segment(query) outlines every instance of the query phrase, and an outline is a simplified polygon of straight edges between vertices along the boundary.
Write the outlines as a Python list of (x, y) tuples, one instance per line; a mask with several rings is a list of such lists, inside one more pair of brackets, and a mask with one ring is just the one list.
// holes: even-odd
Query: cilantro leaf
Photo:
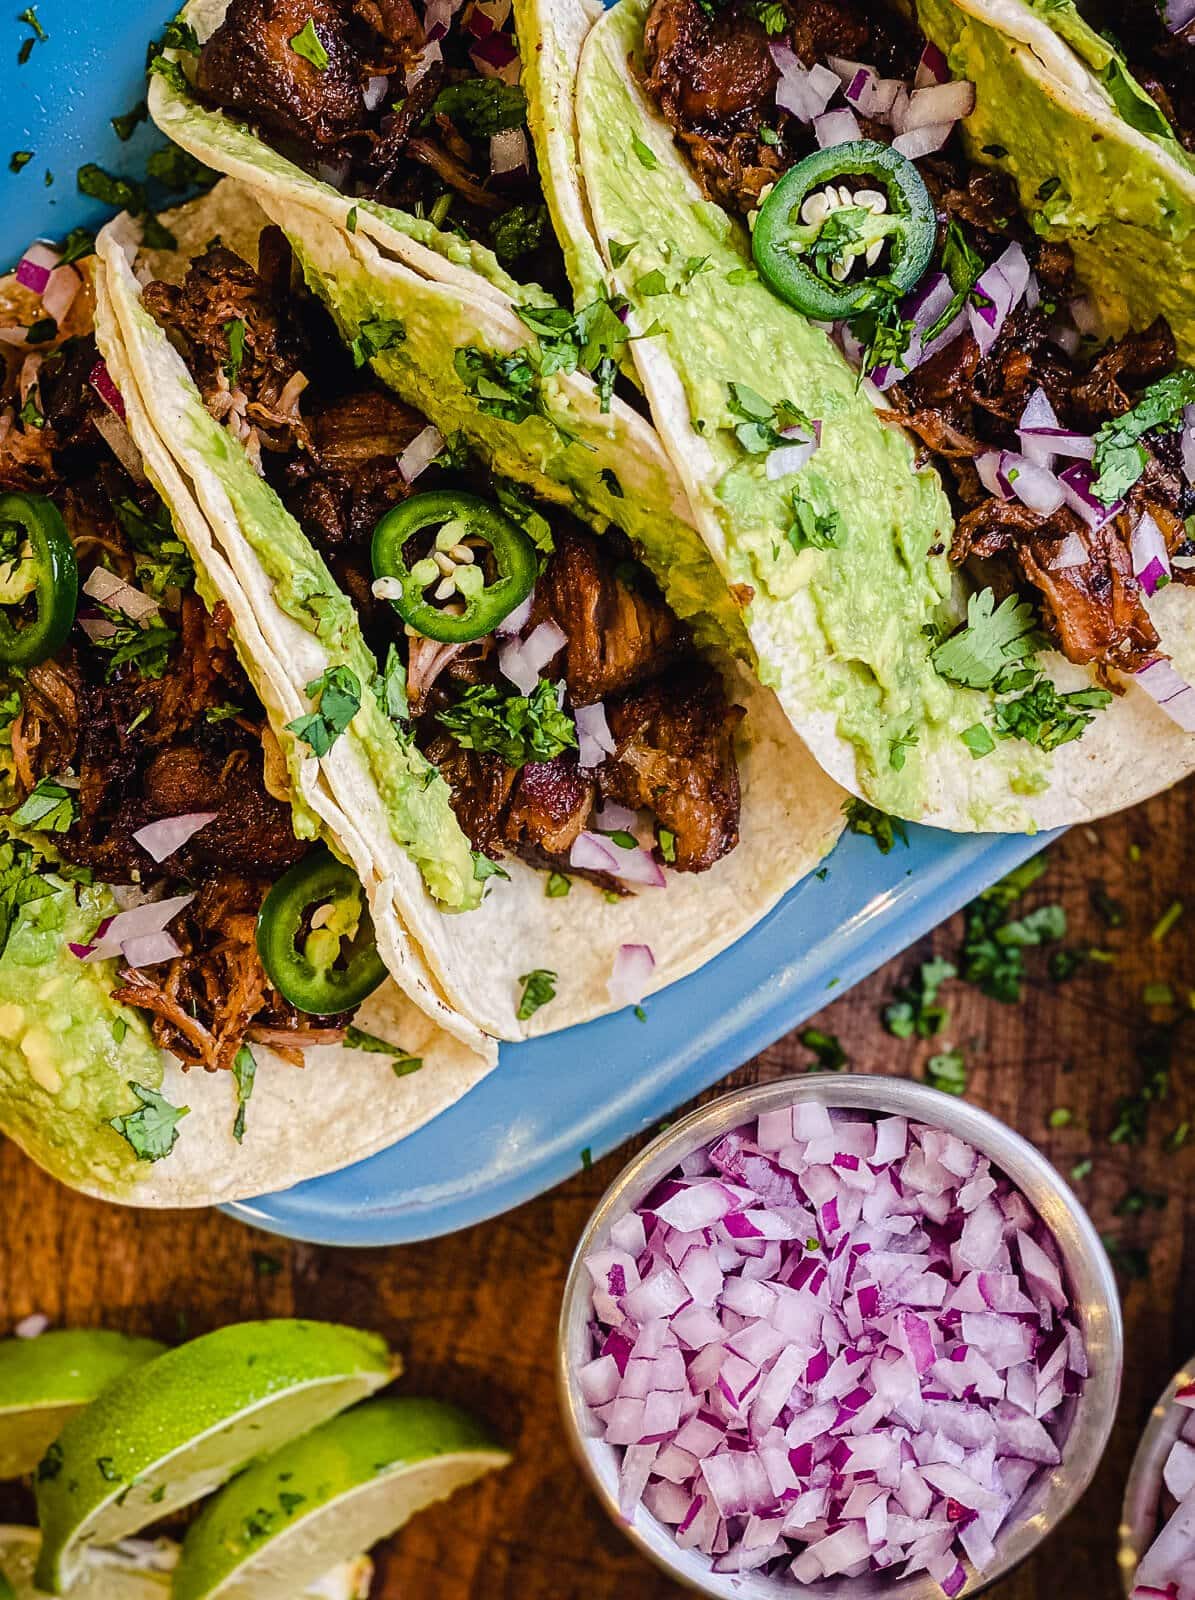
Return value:
[(1060, 694), (1053, 682), (1044, 676), (1039, 676), (1024, 692), (997, 704), (994, 714), (996, 733), (1002, 737), (1016, 737), (1048, 752), (1080, 737), (1094, 719), (1094, 713), (1109, 706), (1112, 699), (1111, 691), (1095, 688)]
[(626, 306), (625, 299), (600, 297), (574, 313), (562, 307), (516, 306), (516, 313), (539, 339), (538, 373), (545, 378), (556, 372), (571, 373), (579, 369), (590, 374), (598, 385), (601, 411), (609, 412), (620, 353), (631, 337), (619, 314)]
[(814, 1053), (815, 1061), (806, 1071), (839, 1071), (849, 1062), (846, 1053), (837, 1036), (812, 1027), (807, 1027), (798, 1034), (799, 1042)]
[(791, 441), (784, 438), (782, 430), (800, 428), (813, 438), (815, 425), (793, 402), (783, 399), (771, 404), (745, 383), (728, 382), (728, 406), (731, 415), (742, 420), (732, 426), (741, 446), (751, 454), (764, 454)]
[(965, 1059), (961, 1051), (951, 1050), (930, 1056), (926, 1064), (926, 1080), (930, 1086), (944, 1092), (958, 1096), (963, 1095), (967, 1087), (968, 1077)]
[(527, 1020), (543, 1006), (555, 998), (556, 990), (557, 973), (549, 969), (536, 969), (520, 976), (518, 981), (524, 986), (515, 1016), (520, 1020)]
[(122, 612), (100, 604), (98, 611), (113, 627), (113, 633), (92, 639), (92, 648), (111, 653), (106, 672), (106, 680), (110, 682), (122, 666), (131, 665), (143, 678), (152, 680), (161, 678), (165, 671), (171, 646), (178, 637), (177, 632), (158, 621), (150, 621), (144, 626), (134, 623)]
[(223, 329), (228, 341), (229, 355), (222, 368), (231, 389), (235, 389), (244, 357), (246, 325), (243, 319), (237, 318), (224, 322)]
[(406, 329), (402, 321), (397, 319), (371, 318), (361, 323), (357, 335), (351, 342), (350, 347), (355, 367), (361, 368), (374, 355), (398, 346), (406, 340)]
[(127, 113), (115, 116), (110, 119), (111, 126), (121, 142), (126, 142), (131, 138), (137, 127), (147, 119), (148, 113), (147, 103), (142, 99)]
[(247, 1106), (253, 1092), (257, 1068), (256, 1060), (248, 1045), (241, 1045), (234, 1059), (232, 1069), (237, 1095), (237, 1110), (233, 1128), (233, 1136), (238, 1144), (242, 1143), (245, 1131)]
[(403, 724), (409, 721), (410, 713), (407, 685), (407, 671), (399, 656), (396, 646), (391, 642), (382, 673), (375, 678), (373, 687), (378, 702), (385, 715), (394, 723)]
[(659, 163), (654, 151), (641, 139), (636, 135), (632, 135), (632, 149), (639, 162), (646, 170), (653, 171), (658, 169)]
[(941, 677), (964, 686), (979, 689), (991, 688), (1001, 671), (1012, 661), (1023, 659), (1032, 653), (1037, 643), (1037, 622), (1032, 606), (1012, 593), (996, 608), (993, 590), (986, 588), (969, 596), (967, 624), (937, 647), (932, 654), (933, 666)]
[(177, 1125), (190, 1111), (189, 1107), (175, 1108), (157, 1091), (130, 1080), (128, 1086), (140, 1103), (140, 1110), (110, 1119), (109, 1125), (126, 1140), (139, 1160), (157, 1161), (169, 1155), (179, 1137)]
[(850, 832), (872, 837), (881, 853), (889, 854), (898, 839), (908, 847), (907, 832), (903, 821), (886, 814), (857, 797), (852, 797), (843, 806), (847, 827)]
[(509, 84), (497, 78), (474, 77), (441, 88), (433, 104), (433, 114), (447, 116), (463, 132), (473, 138), (489, 138), (501, 132), (520, 128), (526, 123), (528, 106), (525, 91), (519, 84)]
[(463, 748), (498, 754), (507, 766), (517, 770), (529, 761), (546, 762), (578, 744), (573, 718), (559, 708), (557, 686), (542, 678), (529, 696), (505, 695), (495, 685), (476, 685), (468, 688), (456, 704), (436, 714), (437, 718)]
[(350, 1024), (345, 1033), (345, 1044), (349, 1047), (372, 1053), (383, 1054), (394, 1058), (394, 1071), (397, 1076), (406, 1076), (419, 1070), (423, 1065), (422, 1058), (414, 1057), (404, 1048)]
[(1103, 423), (1096, 433), (1093, 463), (1097, 475), (1091, 491), (1105, 505), (1113, 504), (1129, 491), (1145, 471), (1149, 457), (1142, 440), (1152, 430), (1173, 431), (1180, 427), (1185, 406), (1195, 403), (1195, 370), (1181, 366), (1146, 388), (1138, 404), (1126, 413)]
[(38, 831), (66, 833), (78, 816), (75, 794), (50, 776), (43, 776), (23, 802), (11, 815), (11, 820), (16, 826)]
[(55, 894), (55, 885), (39, 872), (40, 861), (33, 849), (22, 841), (9, 839), (0, 842), (0, 956), (2, 956), (14, 929), (20, 920), (22, 907)]
[(802, 496), (798, 490), (794, 489), (791, 498), (794, 516), (786, 535), (788, 543), (797, 552), (810, 548), (826, 549), (838, 546), (841, 532), (841, 517), (837, 510), (819, 513), (811, 501)]
[(287, 724), (287, 729), (308, 745), (315, 756), (321, 758), (327, 754), (358, 712), (361, 704), (361, 685), (355, 673), (347, 666), (339, 665), (327, 669), (316, 679), (306, 685), (306, 694), (317, 701), (316, 710)]
[(547, 207), (541, 204), (520, 204), (507, 208), (489, 224), (488, 234), (490, 246), (501, 263), (508, 265), (538, 249), (543, 239), (548, 223)]
[(308, 61), (319, 72), (326, 71), (330, 63), (330, 58), (327, 50), (317, 32), (313, 18), (309, 17), (301, 31), (290, 38), (289, 43), (291, 50)]

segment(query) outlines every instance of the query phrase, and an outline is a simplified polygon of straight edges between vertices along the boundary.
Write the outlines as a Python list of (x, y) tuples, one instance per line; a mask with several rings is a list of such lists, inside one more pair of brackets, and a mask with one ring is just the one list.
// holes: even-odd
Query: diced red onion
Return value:
[(784, 430), (782, 437), (793, 442), (775, 448), (768, 454), (765, 465), (766, 478), (773, 480), (798, 472), (807, 464), (819, 447), (821, 435), (821, 423), (819, 419), (814, 424), (812, 437), (808, 435), (804, 429), (795, 427)]
[(95, 567), (83, 585), (83, 592), (103, 605), (121, 612), (135, 622), (141, 624), (158, 615), (160, 610), (157, 602), (104, 567)]
[(1008, 316), (1022, 299), (1028, 284), (1030, 270), (1023, 249), (1014, 242), (980, 276), (967, 306), (968, 316), (973, 334), (982, 354), (986, 354), (995, 343)]
[(1098, 320), (1093, 302), (1087, 296), (1076, 296), (1069, 301), (1068, 308), (1075, 326), (1081, 335), (1094, 336), (1098, 333)]
[(528, 171), (530, 159), (526, 132), (521, 127), (502, 131), (492, 136), (490, 142), (490, 156), (491, 170), (494, 176)]
[(818, 63), (807, 70), (789, 45), (773, 41), (768, 46), (780, 76), (776, 92), (777, 104), (803, 122), (810, 123), (823, 112), (840, 87), (839, 77), (833, 70)]
[(666, 887), (666, 879), (662, 869), (651, 853), (640, 847), (627, 849), (616, 844), (606, 837), (585, 830), (579, 835), (571, 847), (569, 861), (574, 868), (608, 874), (624, 883), (645, 887)]
[(463, 0), (428, 0), (424, 13), (424, 36), (429, 41), (439, 41), (447, 35), (456, 14)]
[(956, 80), (914, 89), (902, 114), (902, 122), (898, 131), (902, 134), (929, 127), (953, 124), (971, 114), (975, 105), (975, 86), (967, 80)]
[(1123, 501), (1116, 501), (1110, 506), (1104, 504), (1093, 494), (1094, 474), (1085, 462), (1077, 462), (1059, 474), (1059, 481), (1063, 486), (1067, 503), (1088, 525), (1093, 531), (1097, 531), (1124, 509)]
[(947, 83), (950, 78), (950, 70), (946, 57), (939, 47), (931, 42), (927, 42), (919, 60), (914, 80), (914, 89), (920, 89), (930, 85)]
[(1195, 404), (1185, 408), (1184, 412), (1181, 445), (1181, 455), (1184, 475), (1188, 483), (1195, 484)]
[(193, 835), (216, 819), (218, 812), (194, 812), (156, 821), (135, 831), (131, 837), (157, 862), (162, 862), (184, 846)]
[(596, 828), (600, 831), (608, 833), (623, 831), (633, 833), (638, 823), (638, 812), (607, 799), (597, 811), (594, 818)]
[(92, 367), (88, 376), (88, 382), (111, 412), (123, 422), (126, 418), (126, 408), (122, 397), (109, 372), (105, 361), (99, 357)]
[(159, 964), (181, 955), (182, 951), (176, 940), (167, 932), (159, 932), (135, 939), (127, 940), (122, 947), (122, 954), (128, 966), (136, 968)]
[(1160, 659), (1135, 673), (1135, 681), (1149, 693), (1163, 711), (1185, 731), (1195, 733), (1195, 689), (1182, 677), (1168, 660)]
[[(596, 1349), (578, 1378), (599, 1432), (621, 1454), (620, 1495), (624, 1516), (641, 1504), (687, 1549), (702, 1551), (718, 1572), (762, 1571), (804, 1583), (894, 1569), (928, 1572), (950, 1597), (966, 1583), (964, 1556), (981, 1572), (996, 1560), (995, 1538), (1035, 1479), (1062, 1459), (1054, 1434), (1064, 1396), (1080, 1392), (1088, 1358), (1069, 1310), (1055, 1244), (1024, 1199), (978, 1151), (935, 1128), (804, 1105), (774, 1112), (688, 1156), (639, 1206), (611, 1226), (609, 1247), (589, 1254)], [(651, 976), (640, 946), (641, 984)]]
[(1050, 516), (1065, 503), (1066, 493), (1059, 479), (1047, 468), (1014, 451), (986, 452), (975, 461), (982, 481), (988, 486), (993, 473), (996, 487), (992, 491), (1004, 499), (1016, 497), (1029, 509), (1043, 516)]
[(469, 59), (480, 76), (488, 79), (499, 80), (509, 84), (514, 84), (520, 82), (522, 66), (521, 61), (517, 54), (502, 65), (496, 65), (482, 54), (479, 47), (475, 47), (470, 53)]
[(507, 68), (519, 60), (519, 56), (517, 47), (510, 35), (504, 32), (494, 31), (478, 42), (470, 52), (472, 58), (480, 60), (497, 69)]
[(369, 111), (376, 110), (385, 98), (390, 80), (385, 76), (376, 75), (370, 77), (363, 91), (362, 98), (365, 109)]
[[(432, 67), (443, 61), (443, 52), (439, 39), (434, 39), (427, 43), (404, 73), (404, 85), (408, 95)], [(344, 176), (347, 177), (349, 162), (344, 164)], [(317, 167), (317, 173), (322, 177), (322, 172)], [(339, 183), (334, 183), (334, 187), (339, 187)], [(341, 177), (340, 184), (345, 180)]]
[(117, 414), (110, 412), (95, 418), (94, 425), (97, 432), (101, 435), (125, 470), (135, 482), (142, 484), (147, 482), (140, 453), (125, 424)]
[(61, 326), (83, 284), (80, 276), (71, 265), (57, 267), (51, 274), (42, 295), (42, 304), (47, 316)]
[(38, 241), (28, 247), (18, 266), (15, 274), (17, 283), (41, 297), (60, 258), (60, 253), (44, 242)]
[(1056, 571), (1086, 564), (1090, 558), (1088, 547), (1079, 533), (1071, 530), (1061, 542), (1057, 551), (1047, 564), (1049, 570)]
[(495, 633), (500, 637), (519, 634), (530, 619), (535, 596), (534, 585), (528, 596), (495, 627)]
[(529, 695), (535, 688), (541, 672), (554, 658), (567, 642), (567, 636), (554, 621), (548, 620), (539, 624), (525, 640), (508, 637), (499, 649), (499, 664), (501, 672), (525, 695)]
[(436, 427), (429, 424), (420, 431), (405, 448), (398, 458), (399, 471), (406, 483), (413, 483), (439, 455), (443, 447), (443, 437)]
[(1195, 0), (1164, 0), (1163, 17), (1167, 30), (1172, 33), (1177, 33), (1188, 26), (1195, 17)]
[(616, 745), (608, 724), (604, 705), (600, 701), (589, 705), (576, 708), (575, 716), (579, 745), (578, 767), (585, 771), (599, 767), (607, 755), (614, 753)]
[(196, 898), (193, 893), (137, 905), (102, 922), (90, 944), (71, 948), (86, 961), (100, 961), (122, 953), (126, 945), (132, 944), (136, 947), (140, 941), (163, 932), (171, 920)]
[(1170, 579), (1171, 571), (1169, 554), (1164, 535), (1150, 512), (1145, 512), (1133, 527), (1131, 537), (1131, 552), (1134, 575), (1146, 594), (1151, 596)]
[(871, 67), (859, 67), (843, 87), (844, 96), (861, 115), (878, 120), (885, 120), (890, 114), (902, 85), (898, 79), (880, 79)]
[(820, 148), (829, 148), (860, 139), (862, 135), (862, 130), (853, 112), (845, 108), (840, 108), (817, 116), (813, 120), (813, 126), (816, 142)]
[(954, 123), (928, 124), (898, 135), (892, 142), (892, 147), (900, 154), (914, 161), (940, 150), (947, 142), (954, 127)]
[[(608, 984), (608, 992), (613, 1003), (618, 1006), (635, 1004), (642, 1000), (650, 988), (656, 962), (651, 948), (644, 944), (622, 944), (617, 951), (612, 974)], [(668, 1431), (674, 1431), (675, 1425)]]

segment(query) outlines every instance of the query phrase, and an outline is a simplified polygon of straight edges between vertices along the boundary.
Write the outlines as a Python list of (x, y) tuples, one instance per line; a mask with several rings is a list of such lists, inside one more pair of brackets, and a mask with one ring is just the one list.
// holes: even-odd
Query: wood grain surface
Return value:
[[(175, 1340), (238, 1319), (297, 1313), (355, 1321), (383, 1332), (405, 1354), (405, 1390), (453, 1399), (483, 1417), (516, 1454), (513, 1467), (417, 1518), (379, 1557), (374, 1596), (404, 1600), (669, 1600), (683, 1592), (640, 1559), (598, 1509), (566, 1452), (552, 1387), (559, 1294), (572, 1248), (593, 1205), (632, 1150), (618, 1150), (555, 1191), (505, 1217), (445, 1240), (400, 1249), (353, 1252), (284, 1244), (214, 1213), (147, 1214), (113, 1208), (69, 1194), (7, 1145), (0, 1152), (0, 1330), (32, 1312), (45, 1312), (57, 1326), (106, 1325)], [(854, 1069), (921, 1077), (926, 1059), (948, 1043), (964, 1051), (969, 1071), (968, 1095), (1045, 1148), (1065, 1174), (1090, 1159), (1091, 1170), (1076, 1186), (1102, 1231), (1117, 1237), (1120, 1258), (1148, 1275), (1122, 1279), (1128, 1352), (1122, 1403), (1108, 1454), (1086, 1499), (1058, 1535), (994, 1593), (1002, 1600), (1116, 1600), (1115, 1536), (1125, 1476), (1142, 1422), (1168, 1377), (1195, 1348), (1195, 1137), (1175, 1153), (1165, 1146), (1175, 1127), (1195, 1114), (1189, 1058), (1195, 897), (1190, 871), (1195, 789), (1188, 785), (1130, 814), (1068, 835), (1048, 856), (1048, 871), (1025, 899), (1025, 907), (1061, 902), (1070, 923), (1064, 944), (1101, 950), (1065, 983), (1048, 978), (1045, 951), (1026, 953), (1031, 975), (1020, 1004), (1002, 1004), (955, 980), (942, 989), (951, 1020), (938, 1039), (900, 1041), (884, 1030), (880, 1014), (897, 984), (932, 952), (954, 959), (963, 922), (957, 917), (895, 963), (829, 1006), (814, 1022), (839, 1037)], [(1144, 1143), (1109, 1143), (1121, 1100), (1140, 1089), (1143, 1054), (1155, 1063), (1171, 1051), (1170, 1096), (1150, 1106)], [(737, 1084), (806, 1069), (810, 1052), (792, 1035), (728, 1078)], [(1163, 940), (1150, 937), (1167, 906), (1191, 901)], [(1176, 1005), (1147, 1005), (1145, 986), (1169, 982)], [(21, 1514), (21, 1493), (0, 1496), (0, 1514)]]

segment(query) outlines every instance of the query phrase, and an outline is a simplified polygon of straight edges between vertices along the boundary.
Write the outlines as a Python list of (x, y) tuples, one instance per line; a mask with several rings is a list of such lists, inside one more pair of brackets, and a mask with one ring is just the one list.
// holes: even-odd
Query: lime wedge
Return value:
[(59, 1330), (30, 1339), (15, 1338), (0, 1340), (0, 1481), (13, 1479), (33, 1471), (66, 1422), (116, 1379), (164, 1351), (160, 1343), (105, 1330)]
[(174, 1583), (174, 1600), (289, 1600), (334, 1563), (390, 1535), (419, 1510), (510, 1460), (475, 1421), (451, 1406), (426, 1399), (386, 1398), (366, 1403), (330, 1421), (265, 1460), (257, 1461), (207, 1505), (187, 1534)]
[(84, 1552), (92, 1546), (110, 1545), (213, 1491), (255, 1456), (267, 1454), (389, 1382), (399, 1367), (381, 1338), (334, 1324), (280, 1319), (239, 1324), (216, 1331), (166, 1353), (108, 1386), (92, 1405), (68, 1422), (37, 1468), (35, 1488), (44, 1544), (36, 1579), (42, 1588), (59, 1595), (71, 1586)]
[[(178, 1560), (178, 1546), (167, 1540), (149, 1542), (129, 1540), (112, 1549), (95, 1550), (87, 1556), (71, 1594), (72, 1600), (169, 1600), (172, 1572)], [(0, 1526), (0, 1600), (35, 1600), (43, 1592), (35, 1588), (34, 1571), (41, 1545), (40, 1531), (24, 1526)], [(364, 1555), (337, 1567), (304, 1593), (313, 1600), (366, 1600), (372, 1575), (372, 1563)]]

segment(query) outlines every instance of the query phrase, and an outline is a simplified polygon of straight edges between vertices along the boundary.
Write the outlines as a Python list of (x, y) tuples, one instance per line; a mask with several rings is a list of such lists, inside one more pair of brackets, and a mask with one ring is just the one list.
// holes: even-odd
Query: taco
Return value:
[[(526, 494), (506, 473), (528, 453), (527, 424), (555, 437), (557, 422), (461, 387), (447, 401), (461, 428), (448, 435), (379, 382), (359, 346), (343, 344), (322, 300), (301, 285), (282, 229), (265, 225), (247, 190), (227, 181), (211, 194), (203, 228), (191, 227), (175, 257), (143, 253), (128, 218), (100, 235), (102, 277), (134, 388), (127, 398), (130, 431), (160, 440), (211, 534), (219, 597), (253, 617), (268, 661), (298, 705), (288, 724), (335, 801), (367, 843), (376, 877), (388, 887), (407, 947), (400, 985), (418, 971), (455, 1015), (487, 1034), (510, 1039), (560, 1028), (633, 1002), (699, 966), (745, 931), (821, 859), (841, 830), (843, 795), (802, 748), (772, 696), (726, 654), (706, 650), (666, 601), (671, 546), (664, 526), (650, 554), (629, 521), (594, 532), (578, 509)], [(406, 273), (392, 302), (384, 259), (367, 292), (389, 311), (385, 344), (410, 364), (419, 390), (444, 399), (435, 364), (458, 343), (477, 350), (488, 307)], [(635, 442), (652, 430), (611, 418), (606, 488), (617, 504), (651, 488)], [(333, 305), (352, 304), (362, 266), (346, 246), (337, 272), (312, 269), (311, 238), (327, 229), (332, 255), (345, 236), (310, 213), (291, 228), (308, 249), (303, 264)], [(330, 670), (362, 710), (329, 726), (320, 699)], [(523, 381), (525, 357), (501, 369), (509, 386)], [(437, 312), (447, 291), (455, 308), (447, 331)], [(444, 871), (464, 850), (468, 874)]]
[(136, 402), (99, 277), (93, 299), (91, 260), (72, 262), (37, 243), (0, 290), (0, 921), (0, 1128), (57, 1178), (89, 1193), (147, 1207), (204, 1205), (261, 1194), (362, 1159), (412, 1131), (469, 1090), (495, 1062), (493, 1045), (457, 1040), (389, 981), (376, 945), (390, 942), (383, 892), (368, 864), (360, 878), (338, 859), (353, 831), (298, 756), (252, 615), (218, 598), (227, 580), (168, 456), (144, 427), (131, 440), (124, 401)]
[[(997, 162), (1015, 137), (1036, 138), (1039, 163), (1108, 143), (1079, 115), (1041, 121), (1037, 81), (1010, 75), (994, 105), (985, 100), (983, 74), (952, 80), (946, 58), (902, 12), (839, 0), (819, 4), (622, 0), (586, 36), (572, 89), (584, 198), (610, 288), (631, 302), (632, 349), (656, 425), (680, 473), (697, 522), (729, 588), (751, 598), (745, 617), (760, 671), (821, 763), (844, 786), (884, 811), (960, 830), (1030, 830), (1089, 818), (1132, 803), (1176, 780), (1195, 764), (1189, 537), (1195, 445), (1183, 431), (1195, 385), (1165, 322), (1102, 344), (1093, 308), (1076, 293), (1070, 244), (1038, 234)], [(568, 74), (581, 10), (546, 0), (537, 9), (541, 59)], [(993, 144), (977, 154), (959, 131), (976, 124)]]

